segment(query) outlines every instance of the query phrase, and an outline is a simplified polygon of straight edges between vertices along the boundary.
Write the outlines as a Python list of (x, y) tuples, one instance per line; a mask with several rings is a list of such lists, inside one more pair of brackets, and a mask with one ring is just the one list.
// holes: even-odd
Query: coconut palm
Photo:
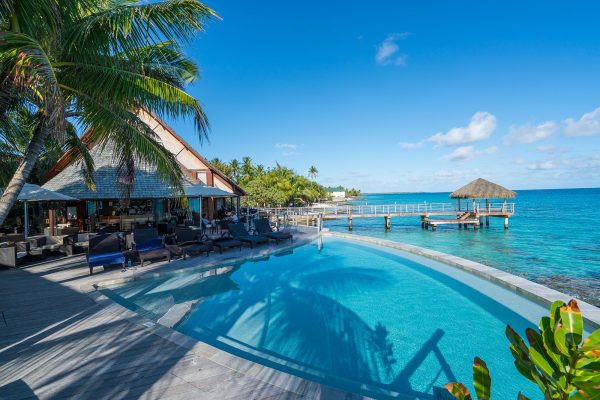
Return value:
[[(2, 224), (34, 166), (49, 135), (64, 142), (70, 123), (80, 130), (90, 129), (91, 140), (102, 146), (111, 141), (116, 144), (118, 169), (125, 196), (134, 184), (134, 171), (138, 165), (153, 165), (166, 182), (181, 189), (181, 173), (172, 154), (161, 145), (156, 135), (141, 119), (140, 109), (170, 118), (193, 117), (197, 131), (202, 138), (208, 132), (208, 121), (198, 101), (183, 90), (184, 86), (198, 78), (198, 67), (182, 53), (181, 47), (202, 30), (206, 20), (215, 17), (215, 13), (197, 0), (169, 0), (153, 2), (126, 0), (0, 0), (0, 120), (6, 119), (6, 115), (23, 107), (31, 109), (37, 115), (31, 138), (0, 200), (0, 224)], [(82, 146), (70, 152), (72, 161), (80, 158)]]
[(313, 165), (309, 167), (308, 174), (309, 178), (313, 179), (313, 181), (317, 177), (319, 172), (317, 168)]
[(233, 159), (229, 164), (229, 166), (231, 177), (235, 182), (239, 182), (240, 174), (241, 170), (239, 161), (237, 159)]

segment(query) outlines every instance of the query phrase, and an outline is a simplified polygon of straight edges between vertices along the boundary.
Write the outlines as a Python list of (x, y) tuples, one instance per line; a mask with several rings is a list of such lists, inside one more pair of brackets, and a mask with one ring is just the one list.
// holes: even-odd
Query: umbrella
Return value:
[(215, 187), (208, 186), (202, 183), (186, 183), (183, 185), (184, 191), (186, 196), (191, 197), (236, 197), (236, 195), (232, 193), (219, 189)]
[[(43, 188), (41, 186), (33, 184), (25, 183), (16, 200), (24, 202), (24, 216), (25, 220), (24, 229), (25, 237), (27, 237), (29, 229), (28, 212), (27, 201), (67, 201), (77, 200), (79, 199)], [(0, 189), (0, 194), (3, 192)]]

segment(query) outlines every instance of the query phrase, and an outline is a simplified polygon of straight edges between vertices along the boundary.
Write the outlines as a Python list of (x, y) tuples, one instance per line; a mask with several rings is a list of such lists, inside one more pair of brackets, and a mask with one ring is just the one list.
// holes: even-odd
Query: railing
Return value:
[(475, 202), (462, 202), (459, 209), (458, 203), (426, 203), (404, 204), (374, 205), (351, 205), (339, 206), (303, 207), (261, 208), (260, 212), (264, 214), (273, 215), (303, 216), (320, 214), (324, 217), (337, 216), (383, 216), (392, 214), (397, 215), (421, 215), (450, 214), (466, 212), (472, 212), (488, 214), (514, 214), (515, 207), (514, 203), (495, 203)]
[(281, 209), (279, 208), (260, 208), (254, 212), (246, 212), (248, 229), (253, 229), (253, 220), (260, 218), (265, 218), (269, 220), (270, 224), (278, 229), (285, 228), (292, 226), (312, 228), (320, 230), (322, 229), (322, 214), (318, 212), (309, 212), (305, 211), (299, 212), (292, 208)]

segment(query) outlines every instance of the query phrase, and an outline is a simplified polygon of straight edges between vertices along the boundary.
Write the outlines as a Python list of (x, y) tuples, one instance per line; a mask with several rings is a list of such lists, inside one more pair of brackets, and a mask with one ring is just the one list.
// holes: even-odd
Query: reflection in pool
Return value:
[(489, 282), (442, 264), (393, 250), (332, 238), (327, 238), (274, 256), (204, 271), (193, 269), (149, 279), (139, 279), (103, 290), (107, 295), (124, 305), (163, 324), (229, 352), (281, 370), (348, 390), (385, 398), (400, 393), (423, 399), (431, 398), (432, 387), (451, 381), (471, 382), (471, 363), (475, 354), (485, 359), (492, 373), (495, 398), (515, 398), (519, 389), (530, 395), (537, 393), (515, 370), (503, 329), (508, 322), (520, 333), (546, 313), (545, 308)]

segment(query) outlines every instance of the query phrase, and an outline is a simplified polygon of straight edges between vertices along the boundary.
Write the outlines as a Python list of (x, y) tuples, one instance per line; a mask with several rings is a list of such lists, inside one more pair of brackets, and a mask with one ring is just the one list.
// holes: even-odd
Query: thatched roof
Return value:
[(451, 193), (450, 198), (464, 198), (487, 199), (513, 198), (517, 196), (516, 192), (510, 190), (499, 185), (481, 178), (479, 178)]

